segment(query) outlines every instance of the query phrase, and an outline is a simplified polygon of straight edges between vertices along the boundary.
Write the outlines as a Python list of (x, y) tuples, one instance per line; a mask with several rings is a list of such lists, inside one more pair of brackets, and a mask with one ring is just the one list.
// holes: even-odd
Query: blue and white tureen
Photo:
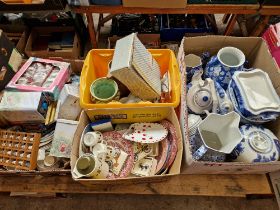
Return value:
[(243, 137), (242, 141), (238, 144), (231, 154), (233, 161), (240, 162), (252, 163), (257, 162), (265, 162), (278, 161), (280, 154), (280, 143), (278, 138), (269, 130), (261, 126), (255, 126), (250, 124), (246, 124), (240, 127), (240, 131)]

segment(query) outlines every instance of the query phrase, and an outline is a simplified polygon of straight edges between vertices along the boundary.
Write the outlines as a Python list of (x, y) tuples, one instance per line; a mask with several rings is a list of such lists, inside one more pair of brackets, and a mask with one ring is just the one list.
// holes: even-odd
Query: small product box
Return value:
[(79, 101), (80, 100), (79, 95), (79, 89), (78, 85), (70, 84), (66, 84), (62, 90), (58, 101), (60, 105), (59, 106), (58, 118), (61, 119), (72, 120), (76, 120), (78, 117), (81, 111), (81, 109)]
[(49, 94), (53, 99), (53, 100), (57, 100), (60, 93), (64, 85), (69, 78), (71, 72), (69, 63), (31, 57), (21, 68), (8, 84), (6, 88), (19, 91), (42, 92)]
[(0, 115), (7, 121), (12, 124), (31, 123), (44, 123), (50, 101), (42, 92), (25, 92), (9, 91), (5, 91), (0, 104)]

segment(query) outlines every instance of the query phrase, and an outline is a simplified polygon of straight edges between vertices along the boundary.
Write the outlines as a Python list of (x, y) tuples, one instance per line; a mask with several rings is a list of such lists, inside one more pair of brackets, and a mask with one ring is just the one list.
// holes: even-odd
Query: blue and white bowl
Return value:
[(240, 131), (243, 137), (242, 141), (238, 144), (231, 154), (232, 161), (239, 162), (251, 163), (260, 162), (267, 162), (278, 161), (280, 154), (279, 139), (269, 130), (261, 126), (255, 126), (250, 124), (246, 124), (240, 127)]

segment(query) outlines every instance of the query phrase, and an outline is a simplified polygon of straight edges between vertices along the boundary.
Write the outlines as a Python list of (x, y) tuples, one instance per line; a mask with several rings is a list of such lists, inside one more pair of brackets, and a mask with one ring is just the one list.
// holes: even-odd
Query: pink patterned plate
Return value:
[(167, 138), (171, 146), (170, 152), (170, 156), (167, 165), (166, 163), (166, 168), (169, 168), (171, 166), (175, 159), (178, 149), (178, 139), (175, 127), (174, 126), (172, 123), (166, 120), (164, 120), (160, 122), (162, 126), (163, 125), (168, 131), (168, 135)]
[(156, 175), (160, 170), (161, 172), (161, 170), (165, 163), (168, 155), (168, 148), (169, 146), (168, 145), (169, 143), (166, 137), (165, 139), (160, 142), (159, 145), (159, 154), (156, 158), (158, 162), (157, 165), (155, 173)]
[(155, 143), (161, 141), (166, 138), (166, 137), (168, 133), (167, 129), (165, 127), (158, 123), (133, 123), (129, 128), (123, 135), (123, 138), (132, 141), (142, 143)]
[(122, 138), (122, 134), (116, 131), (112, 131), (108, 132), (104, 132), (103, 134), (103, 138), (107, 145), (117, 148), (127, 153), (128, 155), (128, 157), (124, 165), (124, 166), (118, 176), (110, 172), (109, 176), (106, 178), (111, 179), (122, 178), (127, 177), (130, 173), (134, 165), (134, 158), (133, 147), (131, 142), (126, 140)]

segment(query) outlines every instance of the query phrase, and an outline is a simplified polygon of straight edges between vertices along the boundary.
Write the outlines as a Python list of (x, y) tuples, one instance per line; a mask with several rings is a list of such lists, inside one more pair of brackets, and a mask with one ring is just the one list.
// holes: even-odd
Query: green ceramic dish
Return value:
[(107, 77), (103, 77), (98, 79), (97, 79), (92, 83), (90, 88), (90, 92), (93, 98), (94, 99), (100, 101), (109, 101), (111, 100), (117, 95), (118, 91), (118, 86), (116, 82), (114, 80), (106, 78)]

